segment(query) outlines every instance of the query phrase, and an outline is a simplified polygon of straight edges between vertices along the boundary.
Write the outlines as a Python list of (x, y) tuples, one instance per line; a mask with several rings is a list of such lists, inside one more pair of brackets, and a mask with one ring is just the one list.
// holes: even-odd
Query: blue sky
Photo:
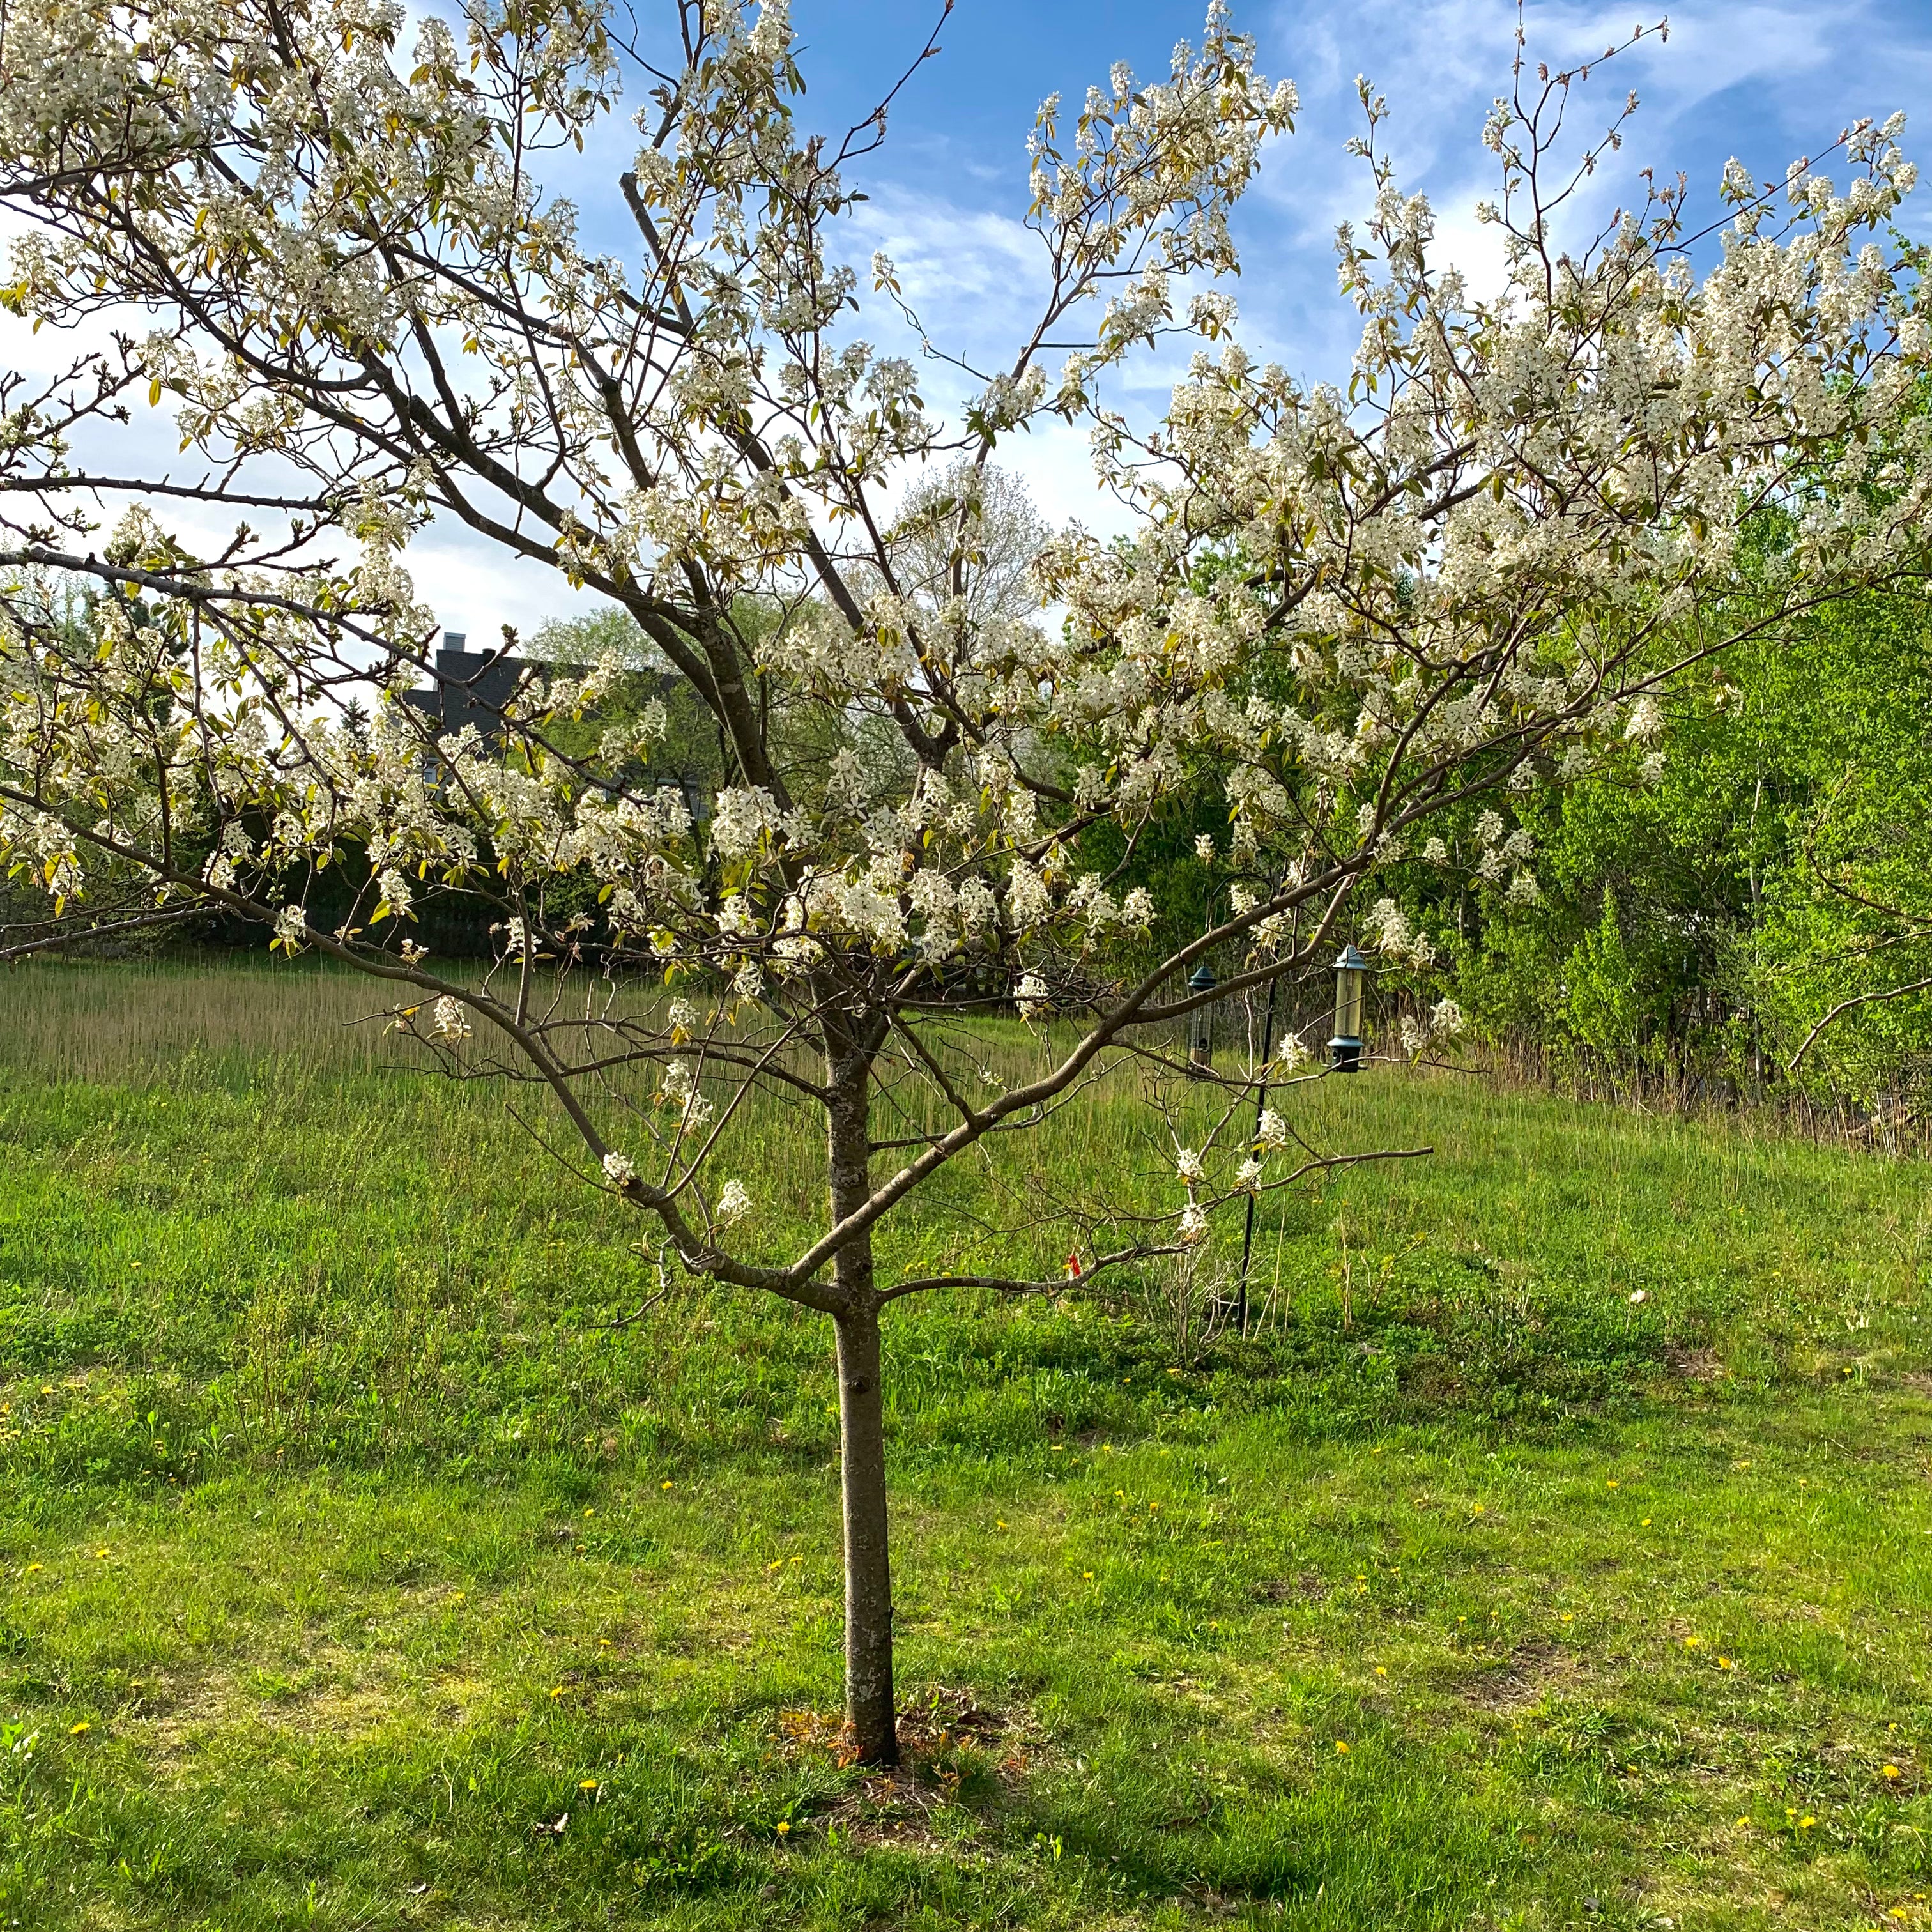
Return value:
[[(1246, 340), (1306, 377), (1344, 373), (1358, 324), (1336, 291), (1330, 245), (1335, 223), (1363, 208), (1366, 172), (1342, 148), (1360, 124), (1354, 76), (1367, 73), (1392, 109), (1384, 138), (1406, 186), (1427, 191), (1438, 210), (1444, 248), (1478, 273), (1494, 241), (1468, 214), (1494, 178), (1478, 134), (1492, 95), (1507, 87), (1516, 13), (1512, 0), (1292, 0), (1246, 7), (1236, 2), (1235, 24), (1256, 36), (1262, 71), (1295, 80), (1303, 104), (1297, 134), (1275, 146), (1238, 218), (1246, 270), (1237, 288)], [(895, 104), (887, 145), (853, 171), (872, 199), (855, 220), (851, 258), (860, 264), (884, 244), (937, 339), (979, 358), (998, 361), (1022, 327), (1037, 258), (1018, 219), (1025, 207), (1025, 138), (1040, 98), (1055, 89), (1073, 102), (1119, 58), (1146, 75), (1162, 73), (1177, 38), (1198, 39), (1205, 0), (956, 0), (936, 57), (924, 64)], [(1633, 86), (1642, 101), (1616, 171), (1598, 185), (1597, 212), (1608, 212), (1647, 164), (1666, 179), (1682, 169), (1708, 208), (1723, 163), (1734, 153), (1768, 179), (1797, 155), (1822, 152), (1856, 116), (1907, 112), (1906, 145), (1932, 171), (1932, 0), (1700, 0), (1672, 10), (1670, 35), (1619, 58), (1590, 91), (1579, 127), (1608, 115)], [(808, 92), (798, 111), (806, 124), (837, 134), (866, 114), (923, 45), (939, 10), (919, 0), (794, 0)], [(448, 622), (485, 636), (556, 608), (554, 587), (432, 534), (417, 554), (418, 580)], [(1094, 494), (1080, 433), (1048, 430), (1009, 443), (1003, 458), (1027, 475), (1048, 515), (1107, 526), (1107, 508)], [(1530, 56), (1560, 64), (1595, 56), (1650, 15), (1626, 0), (1608, 6), (1544, 0), (1527, 8)], [(627, 239), (587, 178), (572, 182), (590, 237), (616, 248)], [(1156, 410), (1172, 370), (1153, 364), (1142, 372), (1138, 403)], [(1932, 233), (1932, 178), (1911, 225)], [(931, 397), (949, 394), (944, 373), (934, 370)], [(612, 132), (614, 158), (628, 137), (622, 124)], [(888, 341), (890, 332), (868, 317), (866, 332)]]

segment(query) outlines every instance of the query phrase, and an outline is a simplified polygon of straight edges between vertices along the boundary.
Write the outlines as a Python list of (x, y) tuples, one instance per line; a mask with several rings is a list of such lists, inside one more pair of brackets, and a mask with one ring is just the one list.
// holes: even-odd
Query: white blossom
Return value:
[(1298, 1033), (1290, 1031), (1286, 1034), (1276, 1050), (1274, 1064), (1283, 1073), (1292, 1073), (1312, 1059), (1312, 1052)]
[(470, 1037), (472, 1030), (463, 1005), (454, 998), (446, 994), (439, 998), (433, 1004), (429, 1030), (432, 1036), (446, 1045), (453, 1046)]
[(1624, 734), (1627, 739), (1640, 744), (1652, 742), (1663, 733), (1665, 722), (1662, 709), (1654, 694), (1647, 692), (1639, 697), (1630, 707)]

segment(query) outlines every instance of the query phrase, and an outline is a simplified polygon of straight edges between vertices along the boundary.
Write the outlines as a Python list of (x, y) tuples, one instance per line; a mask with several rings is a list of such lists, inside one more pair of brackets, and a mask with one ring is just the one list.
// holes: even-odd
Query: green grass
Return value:
[[(1932, 1418), (1924, 1170), (1725, 1124), (1664, 1121), (1451, 1079), (1377, 1072), (1304, 1094), (1298, 1120), (1331, 1145), (1433, 1144), (1432, 1160), (1360, 1172), (1266, 1216), (1256, 1273), (1269, 1325), (1180, 1364), (1154, 1323), (1088, 1303), (904, 1304), (888, 1326), (900, 1665), (914, 1761), (890, 1784), (836, 1762), (839, 1607), (830, 1336), (818, 1318), (738, 1294), (688, 1294), (615, 1330), (652, 1282), (633, 1225), (538, 1154), (490, 1095), (392, 1069), (380, 1042), (338, 1029), (364, 995), (326, 974), (97, 968), (18, 974), (0, 995), (0, 1924), (115, 1928), (1150, 1928), (1863, 1927), (1932, 1924)], [(1030, 1174), (1077, 1174), (1138, 1131), (1126, 1101), (1094, 1098), (1037, 1149), (964, 1166), (883, 1243), (890, 1266), (994, 1248)], [(800, 1118), (776, 1110), (748, 1124), (743, 1154), (776, 1252), (808, 1205), (815, 1149)]]

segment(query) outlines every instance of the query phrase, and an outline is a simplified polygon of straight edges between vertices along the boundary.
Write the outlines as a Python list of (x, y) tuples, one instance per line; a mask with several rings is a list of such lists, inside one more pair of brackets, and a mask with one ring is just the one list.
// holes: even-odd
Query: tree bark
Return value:
[(845, 1596), (845, 1678), (847, 1711), (858, 1760), (863, 1763), (890, 1765), (898, 1762), (879, 1323), (876, 1307), (868, 1306), (836, 1318), (841, 1403)]
[[(834, 1258), (834, 1282), (844, 1305), (836, 1321), (840, 1400), (845, 1597), (845, 1686), (848, 1719), (860, 1762), (888, 1766), (898, 1762), (880, 1329), (870, 1230), (840, 1247)], [(835, 1222), (861, 1207), (869, 1194), (870, 1055), (861, 1046), (834, 1056), (828, 1138), (831, 1208)]]

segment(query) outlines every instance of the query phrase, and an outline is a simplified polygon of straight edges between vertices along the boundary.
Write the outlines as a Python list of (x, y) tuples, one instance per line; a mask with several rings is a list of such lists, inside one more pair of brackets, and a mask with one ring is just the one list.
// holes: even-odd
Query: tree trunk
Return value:
[[(834, 1258), (834, 1280), (844, 1306), (836, 1320), (840, 1399), (845, 1596), (845, 1682), (847, 1714), (860, 1762), (888, 1766), (898, 1762), (892, 1660), (892, 1611), (880, 1330), (870, 1231), (842, 1246)], [(835, 1222), (856, 1210), (869, 1196), (870, 1054), (850, 1049), (834, 1058), (833, 1100), (828, 1123), (830, 1206)]]
[(859, 1760), (863, 1763), (890, 1765), (898, 1762), (879, 1322), (876, 1310), (868, 1306), (837, 1318), (838, 1358), (841, 1402), (845, 1598), (845, 1676), (847, 1712)]

